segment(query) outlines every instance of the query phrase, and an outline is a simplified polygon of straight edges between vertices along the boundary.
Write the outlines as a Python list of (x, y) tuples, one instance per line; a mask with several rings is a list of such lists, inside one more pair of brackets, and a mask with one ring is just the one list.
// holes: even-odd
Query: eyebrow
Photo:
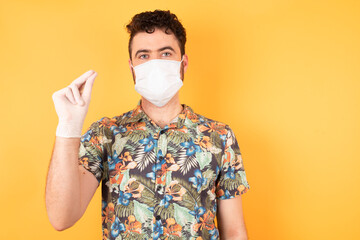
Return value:
[[(156, 51), (160, 52), (166, 50), (170, 50), (174, 52), (176, 51), (170, 46), (166, 46), (161, 48), (160, 48)], [(140, 49), (135, 53), (135, 57), (137, 57), (138, 54), (143, 53), (148, 53), (152, 51), (148, 49)]]
[(159, 49), (158, 48), (158, 52), (160, 52), (166, 50), (170, 50), (174, 52), (176, 51), (170, 46), (166, 46), (164, 47), (163, 47)]

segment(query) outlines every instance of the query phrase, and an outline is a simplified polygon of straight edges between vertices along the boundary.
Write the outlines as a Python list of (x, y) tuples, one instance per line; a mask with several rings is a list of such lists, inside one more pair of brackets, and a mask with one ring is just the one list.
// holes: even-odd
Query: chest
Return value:
[(178, 184), (179, 191), (183, 188), (188, 191), (190, 191), (195, 195), (208, 194), (214, 190), (216, 181), (223, 156), (223, 141), (218, 133), (214, 132), (200, 132), (196, 129), (184, 131), (184, 129), (168, 129), (165, 131), (155, 131), (135, 130), (126, 135), (117, 134), (108, 148), (107, 164), (105, 166), (105, 171), (107, 175), (107, 185), (110, 191), (116, 192), (134, 190), (140, 186), (140, 188), (147, 188), (160, 196), (174, 190), (173, 187)]

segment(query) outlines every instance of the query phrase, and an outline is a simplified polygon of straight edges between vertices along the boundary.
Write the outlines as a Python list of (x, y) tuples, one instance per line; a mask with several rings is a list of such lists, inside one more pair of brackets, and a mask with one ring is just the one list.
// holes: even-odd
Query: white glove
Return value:
[(58, 125), (56, 131), (56, 136), (70, 138), (74, 137), (80, 139), (82, 130), (85, 117), (87, 113), (90, 101), (92, 87), (97, 74), (94, 70), (90, 70), (76, 79), (67, 87), (53, 93), (52, 98), (54, 102), (56, 112), (58, 116), (59, 120)]

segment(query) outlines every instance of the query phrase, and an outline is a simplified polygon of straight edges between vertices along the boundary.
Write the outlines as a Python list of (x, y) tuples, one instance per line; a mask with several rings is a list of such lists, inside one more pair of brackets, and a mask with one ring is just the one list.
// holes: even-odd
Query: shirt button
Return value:
[(156, 220), (160, 220), (161, 218), (158, 214), (156, 217)]

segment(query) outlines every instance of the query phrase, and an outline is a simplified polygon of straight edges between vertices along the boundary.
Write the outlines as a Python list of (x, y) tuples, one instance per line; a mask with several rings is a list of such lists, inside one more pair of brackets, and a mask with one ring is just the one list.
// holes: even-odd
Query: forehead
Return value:
[(180, 52), (180, 48), (177, 39), (173, 33), (167, 34), (162, 30), (156, 28), (154, 32), (152, 33), (143, 32), (139, 32), (133, 37), (132, 42), (132, 53), (135, 53), (137, 50), (142, 49), (156, 50), (161, 48), (165, 46), (171, 46), (176, 52)]

